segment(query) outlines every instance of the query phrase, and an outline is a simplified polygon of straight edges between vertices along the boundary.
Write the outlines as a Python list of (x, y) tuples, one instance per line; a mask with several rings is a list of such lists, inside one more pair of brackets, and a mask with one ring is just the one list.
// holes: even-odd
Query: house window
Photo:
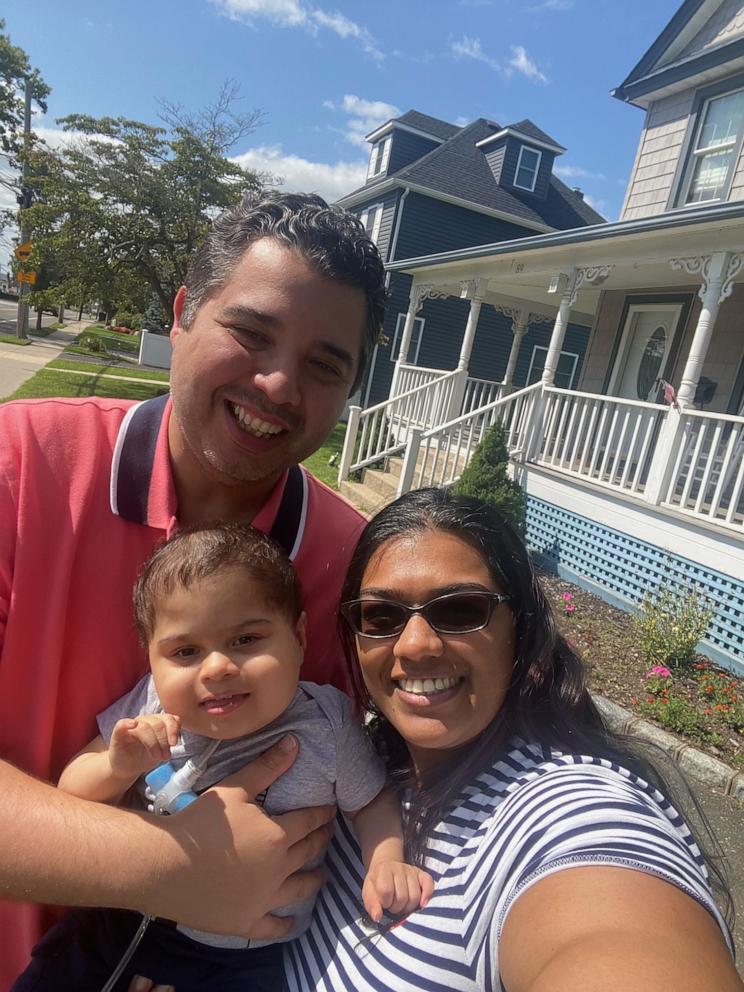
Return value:
[(383, 213), (383, 204), (375, 204), (364, 209), (360, 215), (360, 219), (370, 239), (376, 243), (378, 239), (380, 231)]
[[(558, 362), (554, 381), (555, 387), (571, 389), (574, 384), (579, 355), (571, 352), (561, 351)], [(538, 381), (542, 376), (548, 351), (547, 347), (535, 345), (533, 349), (528, 372), (526, 385), (530, 385)]]
[[(411, 364), (417, 364), (421, 345), (425, 319), (417, 317), (414, 320), (414, 326), (411, 340), (408, 352), (407, 362)], [(397, 317), (395, 332), (389, 357), (392, 362), (396, 362), (398, 357), (399, 350), (407, 315), (404, 313), (399, 313)]]
[(392, 139), (392, 135), (389, 135), (382, 140), (375, 143), (372, 148), (369, 167), (367, 177), (369, 179), (386, 172), (389, 162)]
[(519, 157), (515, 174), (514, 186), (532, 192), (534, 192), (541, 160), (542, 153), (526, 146), (522, 145), (520, 149)]
[(697, 203), (721, 199), (724, 195), (735, 164), (735, 159), (744, 120), (744, 89), (707, 100), (703, 106), (688, 168), (688, 176), (682, 203)]

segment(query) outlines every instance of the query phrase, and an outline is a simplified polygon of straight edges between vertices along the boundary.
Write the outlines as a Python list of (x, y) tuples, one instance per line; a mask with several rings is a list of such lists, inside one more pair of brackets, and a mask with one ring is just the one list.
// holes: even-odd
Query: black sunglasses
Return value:
[(495, 606), (510, 601), (513, 597), (504, 594), (482, 591), (465, 591), (441, 595), (422, 605), (413, 607), (399, 602), (372, 598), (352, 600), (341, 605), (341, 613), (354, 633), (365, 637), (386, 638), (400, 635), (413, 615), (422, 615), (433, 630), (441, 634), (463, 634), (477, 631), (486, 627), (490, 622)]

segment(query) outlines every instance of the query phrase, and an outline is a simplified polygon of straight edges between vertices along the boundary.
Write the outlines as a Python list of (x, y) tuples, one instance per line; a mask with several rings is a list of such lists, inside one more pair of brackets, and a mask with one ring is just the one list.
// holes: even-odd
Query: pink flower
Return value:
[(567, 602), (565, 608), (566, 613), (570, 614), (571, 613), (575, 611), (575, 606), (572, 604)]
[(671, 677), (671, 672), (666, 666), (654, 665), (648, 674), (647, 677), (657, 676), (663, 678), (667, 678)]
[(562, 594), (562, 598), (565, 602), (570, 603), (573, 599), (573, 595), (569, 592), (565, 592)]

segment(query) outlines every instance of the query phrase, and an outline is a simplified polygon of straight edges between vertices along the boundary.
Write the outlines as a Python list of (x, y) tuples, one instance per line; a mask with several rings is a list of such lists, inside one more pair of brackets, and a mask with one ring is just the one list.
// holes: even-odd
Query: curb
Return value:
[(683, 772), (701, 783), (721, 790), (724, 794), (744, 801), (744, 772), (736, 771), (725, 763), (712, 757), (681, 741), (673, 735), (662, 730), (649, 722), (635, 716), (630, 712), (607, 698), (593, 694), (593, 699), (609, 727), (616, 732), (632, 735), (657, 745), (677, 763)]

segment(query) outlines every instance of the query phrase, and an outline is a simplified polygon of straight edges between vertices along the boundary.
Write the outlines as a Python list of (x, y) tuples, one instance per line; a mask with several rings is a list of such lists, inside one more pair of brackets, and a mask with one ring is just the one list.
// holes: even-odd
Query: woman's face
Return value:
[[(438, 634), (421, 615), (413, 615), (400, 635), (381, 639), (357, 636), (357, 644), (362, 673), (372, 700), (407, 742), (415, 767), (419, 772), (449, 757), (451, 753), (477, 737), (496, 718), (509, 686), (514, 658), (514, 636), (512, 612), (508, 603), (496, 604), (489, 624), (484, 629), (464, 634)], [(477, 590), (509, 594), (493, 582), (484, 559), (474, 548), (452, 534), (440, 531), (428, 531), (389, 540), (372, 556), (363, 576), (359, 597), (394, 600), (413, 607), (446, 593)]]

